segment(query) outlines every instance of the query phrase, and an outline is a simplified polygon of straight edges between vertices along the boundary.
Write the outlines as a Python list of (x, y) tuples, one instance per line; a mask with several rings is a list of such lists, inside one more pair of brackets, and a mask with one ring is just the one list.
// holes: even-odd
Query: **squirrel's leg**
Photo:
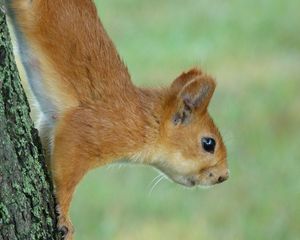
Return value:
[(61, 231), (65, 233), (65, 239), (69, 240), (73, 240), (73, 227), (69, 217), (69, 209), (72, 198), (72, 196), (77, 185), (89, 168), (89, 153), (85, 150), (84, 139), (80, 134), (80, 130), (77, 125), (76, 120), (72, 120), (72, 117), (67, 116), (58, 121), (54, 135), (54, 144), (51, 159), (52, 176), (54, 181), (59, 213), (58, 226)]

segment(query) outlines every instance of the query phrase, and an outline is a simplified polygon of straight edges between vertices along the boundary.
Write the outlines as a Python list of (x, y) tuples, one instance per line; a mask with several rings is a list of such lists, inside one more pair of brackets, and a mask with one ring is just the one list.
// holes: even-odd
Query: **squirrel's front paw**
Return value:
[(58, 223), (58, 229), (62, 236), (64, 240), (73, 240), (73, 235), (74, 231), (73, 226), (71, 222), (68, 218), (61, 216), (59, 216)]

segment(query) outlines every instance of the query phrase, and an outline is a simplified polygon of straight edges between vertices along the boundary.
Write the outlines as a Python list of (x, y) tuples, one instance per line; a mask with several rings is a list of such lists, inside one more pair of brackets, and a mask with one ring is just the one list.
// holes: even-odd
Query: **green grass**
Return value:
[(146, 86), (158, 86), (168, 84), (182, 71), (199, 64), (218, 79), (218, 87), (210, 108), (212, 114), (225, 138), (228, 147), (231, 177), (228, 182), (207, 190), (189, 190), (167, 181), (162, 182), (149, 195), (151, 180), (158, 174), (150, 168), (140, 166), (103, 168), (91, 172), (80, 185), (73, 201), (71, 214), (76, 230), (76, 240), (102, 239), (107, 240), (202, 240), (224, 239), (233, 240), (299, 239), (300, 233), (300, 89), (300, 25), (299, 16), (300, 2), (296, 0), (285, 1), (277, 0), (231, 0), (227, 1), (191, 0), (182, 1), (178, 0), (153, 1), (139, 0), (98, 0), (97, 5), (103, 22), (130, 70), (135, 84)]

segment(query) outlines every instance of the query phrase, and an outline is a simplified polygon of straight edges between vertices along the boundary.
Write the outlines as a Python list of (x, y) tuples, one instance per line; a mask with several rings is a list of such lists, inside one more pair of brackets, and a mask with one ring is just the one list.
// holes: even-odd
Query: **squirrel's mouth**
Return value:
[(182, 185), (186, 187), (195, 187), (197, 186), (206, 188), (223, 182), (227, 180), (229, 176), (229, 171), (226, 167), (226, 169), (220, 169), (222, 170), (211, 168), (204, 170), (206, 171), (195, 172), (197, 171), (190, 172), (178, 171), (178, 169), (167, 168), (164, 166), (160, 166), (156, 165), (155, 168), (159, 170), (166, 176), (166, 178), (178, 184)]
[(177, 175), (179, 176), (168, 176), (169, 179), (178, 184), (182, 185), (186, 187), (193, 187), (201, 184), (200, 181), (195, 179), (195, 177), (191, 176), (183, 176)]
[(197, 186), (205, 188), (210, 187), (217, 184), (222, 182), (226, 180), (227, 179), (225, 179), (221, 181), (217, 181), (210, 179), (201, 179), (201, 177), (199, 176), (182, 176), (179, 175), (175, 176), (168, 176), (169, 179), (178, 184), (182, 185), (186, 187), (195, 187)]

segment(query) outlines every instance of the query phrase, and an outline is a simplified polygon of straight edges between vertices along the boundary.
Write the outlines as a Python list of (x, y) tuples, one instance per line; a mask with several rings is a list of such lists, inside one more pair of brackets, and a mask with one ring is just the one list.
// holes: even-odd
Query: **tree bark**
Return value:
[(0, 9), (0, 240), (59, 240), (61, 237), (56, 226), (57, 222), (52, 182), (48, 174), (38, 133), (34, 126), (29, 114), (30, 110), (24, 91), (21, 85), (19, 76), (12, 51), (11, 41), (8, 30), (4, 13)]

